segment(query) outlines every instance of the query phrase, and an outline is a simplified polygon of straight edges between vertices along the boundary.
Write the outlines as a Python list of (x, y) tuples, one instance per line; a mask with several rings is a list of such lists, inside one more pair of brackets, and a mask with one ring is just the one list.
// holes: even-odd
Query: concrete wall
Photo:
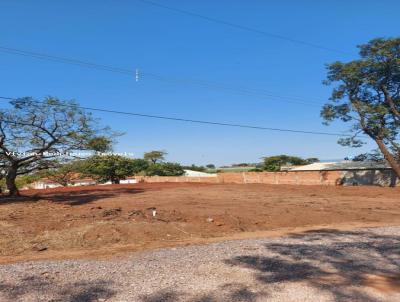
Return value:
[(230, 173), (218, 173), (217, 177), (191, 177), (179, 176), (175, 177), (161, 176), (155, 176), (151, 177), (141, 176), (135, 178), (140, 182), (180, 182), (215, 183), (233, 183), (242, 184), (249, 183), (272, 184), (310, 185), (378, 185), (387, 186), (394, 183), (399, 183), (394, 174), (391, 170), (355, 170), (353, 171), (309, 171), (275, 172), (252, 172)]
[(400, 183), (399, 179), (396, 176), (393, 170), (386, 169), (388, 170), (364, 170), (344, 171), (342, 174), (342, 185), (369, 185), (390, 186), (399, 185)]

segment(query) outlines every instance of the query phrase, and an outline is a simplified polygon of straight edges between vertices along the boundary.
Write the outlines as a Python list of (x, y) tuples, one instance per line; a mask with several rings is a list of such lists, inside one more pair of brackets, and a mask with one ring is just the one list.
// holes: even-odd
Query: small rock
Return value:
[(205, 220), (210, 223), (215, 221), (214, 220), (214, 219), (210, 217), (209, 217)]
[(112, 209), (108, 209), (103, 211), (102, 215), (103, 217), (114, 216), (118, 216), (122, 210), (121, 208), (114, 208)]
[(42, 244), (35, 244), (37, 245), (33, 246), (33, 250), (34, 250), (39, 252), (47, 250), (48, 248), (46, 245)]

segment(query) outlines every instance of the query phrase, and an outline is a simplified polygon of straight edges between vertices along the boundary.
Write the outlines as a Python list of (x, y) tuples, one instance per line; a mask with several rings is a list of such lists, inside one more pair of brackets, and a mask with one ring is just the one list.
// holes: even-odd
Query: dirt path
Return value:
[[(41, 190), (24, 192), (25, 197), (17, 200), (0, 199), (0, 263), (4, 263), (34, 259), (59, 259), (100, 257), (127, 252), (148, 250), (161, 247), (176, 246), (204, 243), (233, 238), (247, 238), (262, 237), (318, 227), (341, 227), (393, 225), (400, 225), (400, 188), (299, 186), (249, 184), (245, 185), (224, 184), (220, 185), (165, 183), (148, 184), (78, 187), (53, 190)], [(156, 208), (156, 217), (151, 213)]]
[(20, 263), (0, 266), (0, 300), (5, 302), (12, 301), (85, 301), (174, 302), (179, 301), (202, 302), (227, 302), (242, 301), (251, 302), (266, 301), (271, 302), (318, 301), (323, 302), (346, 301), (357, 302), (400, 301), (400, 227), (385, 227), (387, 228), (361, 229), (351, 231), (319, 230), (277, 238), (220, 242), (208, 245), (162, 249), (129, 256), (119, 259), (103, 261), (95, 260), (70, 260)]

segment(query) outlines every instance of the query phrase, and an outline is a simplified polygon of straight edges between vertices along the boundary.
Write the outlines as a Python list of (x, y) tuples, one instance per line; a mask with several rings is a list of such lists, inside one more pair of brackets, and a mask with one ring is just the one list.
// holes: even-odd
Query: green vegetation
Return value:
[[(144, 160), (149, 164), (143, 171), (147, 176), (180, 176), (184, 174), (184, 169), (179, 163), (164, 162), (165, 157), (168, 153), (165, 151), (154, 150), (156, 151), (145, 152), (144, 156)], [(193, 167), (197, 167), (194, 164)]]
[(149, 166), (146, 171), (146, 175), (151, 176), (180, 176), (184, 174), (185, 173), (183, 167), (177, 163), (173, 163), (168, 162), (164, 163), (156, 163)]
[(107, 155), (105, 156), (95, 155), (80, 162), (79, 166), (79, 170), (83, 175), (91, 177), (101, 182), (105, 182), (110, 181), (114, 184), (119, 184), (121, 180), (140, 172), (148, 167), (147, 162), (141, 159), (132, 159), (116, 155)]
[(207, 168), (203, 166), (198, 166), (193, 164), (190, 166), (183, 166), (183, 169), (191, 170), (196, 171), (203, 172), (207, 172)]
[(221, 167), (214, 171), (219, 173), (230, 172), (248, 172), (250, 170), (255, 168), (255, 166), (248, 166), (244, 167)]
[(331, 102), (324, 105), (321, 114), (327, 124), (338, 120), (351, 124), (351, 129), (353, 136), (338, 140), (340, 144), (353, 147), (360, 147), (364, 142), (358, 134), (363, 133), (376, 143), (380, 151), (398, 176), (400, 178), (400, 145), (399, 141), (400, 121), (400, 38), (390, 39), (378, 38), (358, 47), (360, 51), (360, 59), (351, 61), (347, 63), (337, 62), (327, 65), (328, 73), (325, 84), (329, 85), (336, 84), (331, 95)]
[[(32, 183), (40, 179), (41, 177), (42, 176), (35, 174), (31, 174), (33, 175), (25, 175), (17, 176), (15, 182), (17, 188), (20, 189), (27, 185)], [(0, 180), (0, 193), (6, 189), (7, 189), (5, 178), (1, 179)]]
[(368, 161), (383, 162), (384, 160), (384, 159), (381, 152), (378, 150), (374, 150), (368, 153), (363, 153), (356, 156), (351, 160), (355, 161)]
[(165, 160), (165, 157), (168, 153), (164, 151), (163, 151), (153, 150), (155, 151), (150, 151), (145, 153), (144, 155), (144, 159), (152, 164), (157, 164), (155, 163), (161, 162)]
[(253, 168), (249, 170), (247, 171), (249, 172), (262, 172), (265, 170), (258, 168)]
[(302, 158), (294, 156), (282, 155), (276, 155), (278, 156), (263, 157), (264, 161), (263, 170), (272, 172), (279, 171), (280, 171), (283, 166), (290, 166), (305, 165), (320, 161), (316, 158), (302, 159)]
[(57, 168), (53, 169), (51, 169), (41, 172), (37, 173), (42, 177), (45, 177), (63, 186), (67, 186), (71, 181), (73, 179), (77, 177), (77, 173), (81, 170), (82, 161), (76, 160), (77, 161), (72, 161), (68, 163), (64, 164)]

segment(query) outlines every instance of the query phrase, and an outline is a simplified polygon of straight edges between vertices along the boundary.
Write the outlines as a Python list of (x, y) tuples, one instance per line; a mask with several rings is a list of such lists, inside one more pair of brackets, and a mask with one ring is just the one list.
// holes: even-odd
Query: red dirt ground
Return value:
[[(228, 239), (264, 236), (324, 227), (344, 228), (385, 225), (400, 225), (400, 188), (311, 186), (267, 185), (261, 184), (245, 184), (144, 183), (140, 184), (78, 187), (56, 189), (23, 191), (23, 197), (16, 199), (0, 198), (0, 263), (25, 260), (107, 256), (129, 251), (137, 251), (159, 247), (192, 244)], [(153, 218), (151, 210), (155, 206), (157, 213)]]

